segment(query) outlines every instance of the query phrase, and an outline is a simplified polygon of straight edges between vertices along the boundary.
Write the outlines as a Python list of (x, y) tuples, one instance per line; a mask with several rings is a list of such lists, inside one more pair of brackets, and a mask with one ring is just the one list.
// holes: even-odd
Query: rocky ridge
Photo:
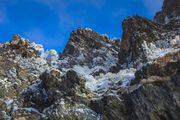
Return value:
[(79, 28), (71, 33), (70, 38), (63, 52), (59, 56), (58, 60), (56, 51), (52, 50), (45, 52), (42, 46), (31, 42), (16, 34), (12, 40), (4, 44), (0, 44), (0, 119), (5, 120), (13, 119), (14, 120), (103, 120), (180, 120), (180, 68), (180, 50), (179, 7), (180, 3), (179, 0), (164, 0), (162, 10), (156, 14), (154, 21), (148, 20), (144, 17), (136, 16), (126, 18), (123, 22), (123, 35), (122, 40), (112, 40), (105, 35), (101, 35), (88, 28)]
[(176, 29), (178, 32), (180, 25), (180, 21), (179, 23), (180, 19), (179, 21), (180, 17), (179, 19), (180, 13), (180, 5), (179, 0), (164, 0), (164, 4), (163, 5), (162, 10), (155, 15), (154, 20), (155, 22), (163, 25), (165, 29), (171, 30), (175, 31)]

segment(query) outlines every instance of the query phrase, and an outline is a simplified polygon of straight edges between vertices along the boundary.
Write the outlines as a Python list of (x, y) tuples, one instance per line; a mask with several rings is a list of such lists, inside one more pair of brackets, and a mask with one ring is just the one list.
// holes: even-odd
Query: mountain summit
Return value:
[(180, 31), (180, 0), (164, 0), (162, 10), (156, 14), (154, 20), (152, 21), (140, 16), (127, 17), (122, 23), (123, 31), (123, 35), (122, 39), (111, 39), (106, 35), (102, 35), (88, 28), (79, 28), (71, 33), (69, 40), (63, 52), (59, 54), (54, 50), (45, 51), (42, 45), (31, 42), (17, 34), (10, 41), (4, 44), (0, 44), (0, 120), (89, 120), (180, 120)]

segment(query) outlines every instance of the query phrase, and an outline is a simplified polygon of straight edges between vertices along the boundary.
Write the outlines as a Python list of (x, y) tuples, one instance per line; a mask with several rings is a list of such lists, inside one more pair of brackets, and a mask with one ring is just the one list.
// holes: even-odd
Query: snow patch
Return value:
[(85, 30), (92, 31), (94, 31), (90, 28), (85, 28)]
[(39, 44), (37, 44), (33, 42), (33, 44), (32, 42), (30, 47), (36, 51), (37, 51), (39, 56), (41, 56), (44, 52), (44, 50), (43, 45)]
[[(179, 44), (180, 43), (179, 36), (175, 36), (177, 37), (171, 41), (169, 45), (165, 44), (167, 45), (163, 45), (162, 46), (161, 41), (157, 41), (156, 43), (158, 43), (158, 46), (152, 43), (147, 44), (147, 42), (145, 41), (143, 41), (143, 44), (142, 44), (144, 52), (145, 52), (144, 54), (148, 60), (149, 62), (157, 58), (165, 56), (167, 53), (174, 52), (180, 50), (180, 48), (173, 48), (172, 46), (176, 44)], [(161, 48), (160, 46), (159, 44), (161, 44)]]
[(168, 24), (170, 21), (168, 17), (166, 15), (165, 20), (165, 24)]
[(114, 86), (125, 87), (127, 87), (129, 85), (130, 81), (134, 79), (135, 77), (134, 72), (135, 74), (136, 69), (133, 69), (133, 68), (121, 70), (117, 73), (111, 73), (109, 72), (105, 74), (101, 74), (98, 76), (94, 76), (93, 77), (92, 72), (93, 74), (96, 69), (95, 68), (91, 68), (91, 69), (86, 66), (82, 66), (76, 65), (73, 67), (73, 70), (77, 72), (80, 75), (85, 78), (86, 82), (85, 86), (92, 91), (99, 93), (99, 92), (101, 93), (105, 92), (110, 88)]

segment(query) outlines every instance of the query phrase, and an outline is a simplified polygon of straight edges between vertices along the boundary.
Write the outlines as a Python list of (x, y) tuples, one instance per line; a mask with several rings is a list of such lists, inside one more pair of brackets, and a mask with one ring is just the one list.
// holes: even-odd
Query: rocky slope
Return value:
[(156, 14), (154, 21), (148, 20), (144, 17), (136, 16), (126, 18), (123, 22), (123, 35), (122, 40), (110, 39), (108, 36), (97, 33), (88, 28), (79, 28), (71, 33), (70, 38), (64, 50), (59, 56), (55, 50), (45, 51), (41, 45), (33, 43), (25, 39), (18, 35), (15, 35), (12, 40), (4, 44), (0, 44), (0, 119), (5, 120), (179, 120), (180, 118), (180, 29), (179, 23), (180, 23), (179, 15), (180, 0), (165, 0), (161, 11)]

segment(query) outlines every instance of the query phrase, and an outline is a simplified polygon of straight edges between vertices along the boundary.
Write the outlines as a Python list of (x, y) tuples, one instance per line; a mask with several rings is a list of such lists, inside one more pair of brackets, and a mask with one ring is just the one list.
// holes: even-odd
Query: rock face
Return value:
[(179, 30), (180, 24), (180, 1), (178, 0), (164, 0), (164, 4), (163, 5), (162, 10), (155, 15), (154, 21), (158, 23), (163, 24), (166, 26), (164, 27), (170, 30)]
[(143, 45), (144, 41), (148, 44), (159, 40), (162, 39), (162, 34), (161, 36), (162, 31), (161, 26), (159, 26), (153, 22), (142, 17), (138, 16), (133, 16), (135, 17), (130, 17), (125, 19), (122, 24), (123, 26), (123, 36), (120, 47), (119, 60), (120, 63), (122, 64), (126, 62), (128, 63), (137, 61), (140, 62), (147, 62), (147, 59), (145, 55), (145, 50), (143, 50)]
[[(17, 35), (16, 34), (11, 41), (7, 43), (2, 45), (0, 48), (0, 99), (1, 103), (0, 108), (0, 119), (11, 119), (9, 118), (17, 119), (22, 117), (22, 119), (37, 119), (41, 117), (36, 117), (40, 114), (35, 109), (31, 109), (22, 108), (20, 107), (25, 107), (16, 105), (22, 101), (16, 99), (21, 95), (21, 92), (36, 81), (39, 81), (39, 75), (44, 72), (45, 69), (49, 69), (49, 67), (47, 63), (44, 59), (40, 58), (38, 54), (38, 52), (33, 46), (36, 44), (33, 44), (21, 37)], [(28, 114), (32, 113), (32, 115)], [(11, 113), (11, 117), (9, 116)]]
[(42, 47), (37, 45), (35, 47), (34, 44), (32, 44), (27, 40), (18, 35), (14, 35), (12, 40), (8, 43), (3, 46), (4, 49), (9, 49), (15, 52), (13, 53), (16, 54), (21, 54), (22, 58), (23, 57), (29, 58), (34, 57), (39, 55), (39, 49)]
[(101, 113), (103, 118), (109, 120), (109, 119), (124, 120), (130, 119), (131, 120), (155, 120), (153, 119), (158, 120), (164, 119), (169, 120), (179, 120), (180, 116), (178, 113), (180, 109), (179, 108), (180, 92), (179, 85), (178, 80), (179, 82), (179, 66), (180, 61), (168, 62), (166, 65), (159, 63), (150, 64), (144, 67), (140, 70), (136, 72), (136, 79), (135, 79), (130, 87), (124, 90), (121, 90), (119, 96), (105, 96), (102, 98), (97, 100), (93, 100), (91, 103), (92, 109), (93, 109), (97, 112)]
[(105, 35), (101, 35), (88, 28), (79, 28), (71, 33), (70, 38), (64, 50), (59, 56), (55, 50), (44, 52), (43, 46), (38, 44), (33, 43), (25, 39), (18, 35), (16, 35), (8, 42), (4, 44), (0, 44), (0, 120), (89, 120), (180, 120), (180, 45), (179, 24), (179, 0), (165, 0), (162, 10), (156, 14), (154, 21), (148, 20), (144, 17), (136, 16), (126, 18), (123, 22), (123, 36), (122, 41), (111, 39)]
[[(179, 87), (179, 68), (180, 62), (179, 60), (175, 62), (170, 62), (166, 65), (165, 66), (157, 64), (156, 63), (148, 66), (144, 68), (141, 72), (137, 71), (137, 76), (142, 76), (137, 78), (138, 81), (139, 79), (142, 86), (128, 94), (125, 98), (127, 97), (127, 101), (128, 105), (131, 105), (127, 108), (135, 112), (130, 115), (131, 119), (135, 118), (138, 119), (165, 119), (169, 120), (171, 119), (176, 120), (180, 118), (180, 114), (175, 114), (180, 110), (179, 107), (179, 99), (180, 101), (179, 94), (180, 96)], [(133, 108), (129, 107), (133, 105)]]
[[(122, 64), (126, 63), (129, 64), (133, 63), (133, 66), (138, 66), (140, 62), (141, 63), (145, 63), (150, 61), (154, 59), (156, 57), (151, 55), (152, 52), (156, 53), (157, 51), (162, 52), (163, 50), (161, 49), (168, 49), (176, 46), (177, 43), (179, 43), (179, 38), (180, 30), (179, 31), (180, 25), (180, 18), (179, 20), (180, 11), (179, 7), (180, 5), (180, 1), (178, 0), (165, 0), (161, 11), (156, 14), (154, 21), (147, 20), (147, 19), (142, 17), (136, 16), (126, 18), (123, 22), (123, 36), (120, 47), (119, 58), (119, 63)], [(172, 43), (172, 39), (173, 40), (177, 41), (174, 43)], [(166, 18), (168, 17), (168, 23), (166, 19)]]
[(87, 66), (90, 68), (92, 68), (96, 66), (107, 67), (103, 70), (107, 71), (110, 71), (112, 66), (116, 66), (117, 62), (117, 58), (119, 49), (119, 43), (121, 43), (117, 40), (111, 40), (105, 35), (101, 35), (95, 32), (94, 32), (90, 29), (84, 29), (80, 28), (73, 32), (72, 32), (69, 40), (62, 54), (60, 54), (60, 60), (61, 60), (60, 64), (60, 68), (64, 68), (65, 67), (67, 68), (72, 67), (75, 65)]

